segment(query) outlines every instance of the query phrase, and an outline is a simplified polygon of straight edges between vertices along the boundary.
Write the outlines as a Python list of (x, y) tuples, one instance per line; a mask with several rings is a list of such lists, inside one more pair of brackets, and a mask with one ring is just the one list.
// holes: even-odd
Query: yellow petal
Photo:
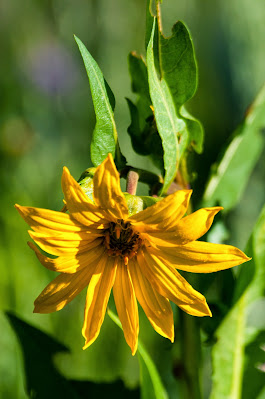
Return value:
[(168, 299), (172, 301), (187, 313), (196, 316), (210, 316), (211, 314), (210, 310), (203, 295), (193, 289), (191, 285), (174, 269), (170, 266), (165, 264), (153, 254), (145, 249), (138, 253), (137, 259), (142, 271), (155, 289), (163, 296), (167, 297)]
[(108, 156), (96, 170), (93, 180), (94, 184), (94, 198), (95, 204), (103, 210), (105, 215), (107, 215), (111, 220), (116, 221), (116, 219), (126, 219), (128, 215), (128, 210), (125, 198), (121, 190), (120, 185), (120, 181), (119, 174), (116, 168), (111, 153)]
[(101, 257), (105, 249), (101, 244), (101, 240), (94, 240), (92, 243), (88, 244), (87, 250), (79, 254), (75, 255), (70, 254), (69, 256), (60, 256), (56, 259), (52, 259), (48, 257), (43, 255), (35, 245), (30, 242), (27, 243), (34, 251), (39, 260), (43, 266), (50, 270), (63, 273), (75, 273), (86, 267), (88, 267)]
[(161, 335), (169, 339), (173, 342), (174, 340), (174, 328), (173, 313), (170, 305), (169, 300), (160, 295), (153, 287), (147, 279), (146, 279), (136, 261), (132, 258), (128, 266), (136, 296), (145, 313), (154, 329)]
[(191, 190), (180, 190), (166, 197), (162, 200), (140, 212), (130, 217), (130, 220), (146, 224), (157, 225), (163, 229), (168, 229), (175, 225), (178, 221), (185, 213), (188, 207), (189, 200), (192, 192)]
[(45, 209), (15, 205), (20, 214), (26, 222), (34, 231), (49, 234), (53, 233), (54, 231), (58, 233), (71, 233), (83, 231), (88, 228), (75, 220), (71, 215), (64, 213)]
[(49, 236), (31, 231), (28, 232), (32, 239), (36, 242), (38, 246), (46, 252), (53, 255), (60, 256), (64, 256), (68, 254), (72, 255), (86, 251), (89, 247), (90, 243), (99, 237), (99, 235), (90, 234), (88, 240), (83, 240), (78, 238), (78, 237), (74, 240), (68, 240), (66, 235), (66, 239), (63, 237)]
[(223, 208), (221, 207), (214, 207), (210, 208), (203, 208), (179, 220), (175, 226), (171, 227), (169, 231), (166, 231), (161, 229), (151, 230), (147, 232), (153, 242), (157, 245), (163, 245), (165, 246), (169, 243), (176, 245), (182, 245), (187, 243), (191, 241), (195, 241), (202, 236), (208, 231), (212, 224), (215, 215)]
[(104, 256), (101, 262), (99, 262), (91, 279), (87, 292), (84, 323), (82, 333), (86, 341), (83, 349), (85, 349), (95, 341), (100, 331), (101, 326), (103, 322), (110, 293), (114, 283), (116, 272), (116, 268), (115, 259), (108, 256)]
[(68, 169), (65, 166), (63, 170), (62, 181), (62, 187), (64, 194), (67, 208), (72, 216), (80, 223), (87, 226), (96, 225), (100, 223), (104, 223), (103, 216), (98, 207), (94, 205), (84, 192), (80, 186), (71, 175)]
[(139, 325), (138, 310), (137, 303), (131, 278), (127, 268), (121, 260), (117, 265), (117, 269), (115, 282), (113, 287), (113, 291), (116, 307), (123, 329), (125, 338), (127, 343), (130, 347), (132, 351), (132, 356), (136, 353), (138, 342)]
[(237, 248), (229, 245), (208, 243), (201, 241), (194, 241), (182, 246), (168, 247), (159, 245), (155, 248), (149, 248), (150, 252), (152, 252), (163, 261), (178, 269), (185, 271), (197, 273), (209, 273), (230, 268), (250, 260), (244, 253)]
[(91, 267), (87, 269), (86, 268), (74, 274), (65, 274), (63, 273), (58, 276), (46, 287), (35, 301), (34, 304), (35, 305), (34, 312), (37, 313), (49, 313), (57, 311), (61, 309), (76, 297), (88, 284), (95, 269), (96, 265), (91, 266)]

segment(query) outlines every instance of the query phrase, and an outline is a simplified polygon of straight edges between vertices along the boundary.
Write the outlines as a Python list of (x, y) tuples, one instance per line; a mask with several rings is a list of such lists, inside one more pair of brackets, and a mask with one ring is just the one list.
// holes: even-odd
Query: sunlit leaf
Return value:
[(261, 154), (264, 144), (264, 139), (261, 131), (265, 129), (265, 85), (254, 102), (250, 107), (247, 112), (245, 119), (235, 132), (232, 140), (218, 165), (212, 173), (207, 185), (203, 200), (203, 206), (213, 206), (217, 203), (222, 206), (227, 210), (231, 209), (238, 203), (243, 192), (247, 184), (250, 175), (255, 165)]
[(182, 22), (177, 22), (173, 28), (172, 35), (168, 38), (164, 37), (162, 32), (158, 31), (159, 39), (159, 71), (156, 62), (157, 56), (155, 52), (156, 46), (154, 43), (156, 28), (156, 18), (154, 22), (152, 33), (147, 50), (147, 65), (150, 95), (154, 109), (155, 120), (158, 131), (161, 138), (164, 154), (164, 168), (165, 170), (163, 191), (166, 191), (176, 174), (180, 162), (183, 155), (188, 148), (192, 147), (198, 152), (202, 152), (203, 132), (200, 123), (193, 117), (189, 114), (184, 105), (195, 93), (197, 86), (197, 69), (193, 46), (188, 30)]
[(167, 85), (165, 81), (159, 79), (155, 66), (153, 43), (155, 28), (155, 19), (154, 21), (153, 30), (147, 50), (147, 65), (150, 95), (152, 100), (157, 128), (161, 138), (164, 152), (164, 165), (165, 171), (163, 191), (166, 191), (176, 174), (180, 156), (179, 137), (179, 131), (182, 130), (181, 122), (177, 117), (173, 101)]
[[(247, 255), (252, 256), (252, 260), (241, 267), (241, 272), (238, 278), (235, 292), (234, 305), (221, 324), (216, 333), (217, 341), (213, 349), (213, 387), (210, 399), (228, 398), (239, 399), (243, 396), (242, 386), (243, 382), (253, 386), (252, 392), (257, 392), (262, 389), (258, 380), (252, 379), (244, 372), (244, 368), (247, 358), (249, 345), (257, 349), (259, 345), (258, 337), (260, 326), (254, 326), (252, 320), (252, 326), (248, 326), (249, 315), (249, 311), (258, 299), (264, 297), (265, 291), (265, 207), (255, 227), (246, 250)], [(262, 359), (262, 354), (260, 353), (260, 359)], [(260, 373), (257, 368), (256, 373)]]
[(75, 38), (82, 56), (89, 80), (96, 117), (96, 125), (93, 134), (91, 145), (91, 159), (94, 166), (98, 166), (107, 157), (108, 153), (112, 154), (119, 169), (125, 164), (125, 158), (121, 155), (119, 147), (116, 125), (114, 119), (114, 113), (113, 109), (115, 102), (113, 94), (108, 86), (98, 65), (79, 38), (75, 37)]
[[(168, 396), (155, 365), (140, 340), (138, 340), (138, 350), (137, 352), (139, 361), (140, 369), (141, 399), (168, 399)], [(115, 323), (122, 329), (122, 327), (119, 319), (109, 308), (108, 314)]]

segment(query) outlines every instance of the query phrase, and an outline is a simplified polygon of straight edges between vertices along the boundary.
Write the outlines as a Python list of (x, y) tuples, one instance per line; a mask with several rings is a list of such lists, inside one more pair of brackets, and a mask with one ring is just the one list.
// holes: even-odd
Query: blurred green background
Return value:
[[(90, 349), (82, 351), (83, 340), (81, 333), (85, 295), (80, 296), (59, 313), (48, 315), (33, 315), (33, 301), (54, 275), (43, 268), (27, 246), (27, 227), (12, 206), (16, 203), (59, 210), (63, 204), (60, 180), (63, 165), (67, 165), (75, 179), (91, 164), (89, 158), (89, 144), (95, 121), (87, 76), (73, 37), (74, 33), (82, 40), (99, 64), (116, 98), (115, 116), (122, 150), (131, 165), (152, 168), (151, 162), (133, 154), (127, 130), (130, 120), (125, 97), (132, 97), (126, 57), (132, 49), (144, 54), (145, 4), (142, 0), (78, 0), (74, 1), (56, 0), (3, 0), (0, 4), (0, 145), (1, 163), (0, 186), (1, 193), (0, 296), (1, 310), (13, 310), (23, 319), (49, 333), (71, 349), (72, 355), (60, 355), (55, 359), (62, 373), (70, 378), (109, 382), (121, 378), (128, 387), (137, 387), (139, 375), (137, 359), (132, 357), (120, 332), (107, 315), (99, 338)], [(192, 162), (196, 177), (193, 182), (195, 200), (199, 201), (212, 165), (265, 80), (264, 22), (265, 18), (265, 7), (262, 1), (232, 0), (228, 2), (205, 0), (164, 0), (162, 9), (164, 31), (168, 36), (174, 22), (179, 19), (186, 22), (193, 37), (199, 68), (199, 87), (196, 95), (189, 105), (193, 115), (199, 118), (205, 127), (205, 150), (202, 155), (194, 157)], [(226, 216), (231, 233), (229, 241), (243, 250), (264, 201), (265, 164), (263, 154), (250, 179), (238, 208)], [(0, 313), (0, 398), (25, 398), (22, 354), (16, 338), (3, 312)], [(167, 373), (166, 359), (159, 359), (160, 353), (170, 348), (170, 343), (153, 332), (146, 319), (141, 316), (141, 336), (155, 361), (168, 387), (175, 387), (175, 382)]]

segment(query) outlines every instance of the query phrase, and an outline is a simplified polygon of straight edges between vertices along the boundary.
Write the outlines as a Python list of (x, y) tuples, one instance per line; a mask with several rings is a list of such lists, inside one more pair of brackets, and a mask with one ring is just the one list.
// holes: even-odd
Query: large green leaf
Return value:
[(166, 191), (173, 180), (176, 174), (180, 158), (179, 133), (182, 130), (181, 121), (177, 118), (173, 100), (165, 81), (159, 79), (155, 66), (153, 44), (155, 28), (155, 18), (152, 33), (147, 50), (147, 65), (149, 84), (150, 95), (152, 100), (157, 128), (161, 138), (164, 152), (164, 165), (165, 171), (163, 191)]
[[(137, 352), (139, 361), (140, 369), (140, 377), (141, 399), (168, 399), (168, 395), (164, 387), (158, 372), (154, 363), (147, 352), (140, 340), (138, 340), (138, 350)], [(108, 313), (112, 320), (122, 329), (122, 326), (118, 317), (109, 309)]]
[(55, 353), (69, 351), (66, 347), (58, 342), (53, 338), (47, 335), (43, 332), (31, 326), (10, 312), (6, 314), (20, 342), (23, 353), (26, 378), (26, 390), (30, 397), (43, 399), (48, 398), (54, 398), (62, 397), (66, 398), (81, 399), (70, 384), (55, 368), (52, 359)]
[(192, 98), (197, 88), (197, 68), (192, 41), (189, 33), (183, 22), (179, 21), (172, 27), (172, 36), (166, 39), (160, 31), (159, 40), (161, 66), (162, 76), (168, 84), (175, 104), (177, 109), (191, 98)]
[[(254, 230), (247, 247), (246, 252), (249, 256), (252, 256), (252, 260), (246, 264), (242, 265), (240, 274), (237, 281), (237, 285), (241, 288), (235, 290), (234, 306), (224, 319), (217, 331), (217, 342), (213, 349), (213, 387), (210, 399), (228, 398), (239, 399), (242, 397), (246, 398), (242, 390), (243, 380), (252, 387), (249, 392), (255, 393), (253, 397), (254, 399), (262, 388), (259, 376), (260, 371), (256, 369), (254, 374), (246, 375), (247, 367), (244, 374), (244, 366), (247, 362), (249, 344), (252, 349), (260, 347), (259, 334), (262, 327), (249, 322), (249, 313), (253, 314), (257, 301), (263, 297), (265, 293), (265, 208), (264, 208)], [(263, 355), (260, 351), (260, 361)], [(252, 270), (251, 279), (249, 271)]]
[(147, 50), (147, 65), (150, 95), (154, 109), (155, 120), (158, 131), (161, 138), (164, 154), (164, 167), (165, 171), (163, 192), (165, 192), (175, 177), (181, 159), (187, 148), (192, 147), (198, 152), (202, 152), (203, 132), (200, 124), (196, 119), (192, 117), (184, 107), (185, 102), (192, 97), (197, 87), (197, 69), (192, 42), (188, 30), (182, 22), (177, 22), (173, 28), (172, 36), (168, 38), (163, 37), (162, 32), (158, 32), (159, 38), (159, 63), (156, 62), (158, 55), (156, 55), (154, 41), (156, 29), (156, 19), (154, 19), (153, 29)]
[[(134, 53), (129, 54), (129, 68), (132, 81), (132, 91), (138, 94), (137, 104), (128, 101), (132, 122), (128, 129), (134, 150), (141, 155), (148, 155), (165, 176), (163, 192), (167, 189), (174, 178), (181, 158), (187, 148), (190, 147), (200, 153), (202, 151), (203, 131), (199, 122), (185, 109), (184, 105), (195, 93), (197, 86), (197, 68), (192, 41), (186, 26), (181, 22), (177, 22), (172, 29), (172, 36), (167, 38), (159, 31), (158, 26), (151, 14), (152, 1), (147, 3), (146, 35), (150, 37), (147, 49), (147, 71), (145, 61)], [(154, 115), (151, 109), (151, 101), (153, 103)]]
[(200, 122), (191, 115), (183, 105), (193, 97), (197, 89), (198, 80), (197, 65), (193, 44), (190, 34), (186, 26), (182, 21), (178, 21), (172, 28), (172, 35), (168, 38), (164, 36), (162, 32), (159, 32), (159, 57), (161, 78), (165, 80), (172, 96), (178, 116), (182, 118), (185, 122), (185, 128), (188, 133), (188, 143), (196, 152), (201, 153), (203, 142), (203, 130)]
[(131, 123), (128, 128), (128, 132), (130, 136), (133, 148), (138, 154), (150, 156), (154, 164), (161, 170), (162, 174), (164, 170), (163, 159), (163, 150), (160, 137), (157, 131), (154, 115), (151, 108), (151, 100), (149, 92), (147, 68), (145, 63), (142, 57), (138, 56), (134, 53), (130, 53), (128, 58), (129, 68), (132, 84), (132, 91), (138, 95), (136, 105), (131, 100), (127, 99), (131, 118)]
[(239, 201), (243, 191), (245, 188), (250, 175), (262, 151), (264, 144), (264, 139), (262, 136), (262, 129), (265, 129), (265, 85), (254, 102), (248, 110), (245, 119), (235, 132), (232, 140), (218, 165), (212, 173), (208, 182), (203, 199), (203, 206), (213, 206), (217, 203), (222, 206), (227, 210), (233, 208)]
[(55, 354), (59, 352), (68, 352), (67, 348), (52, 337), (27, 323), (11, 313), (6, 314), (21, 344), (23, 354), (26, 378), (26, 389), (29, 397), (40, 399), (45, 399), (49, 398), (54, 399), (63, 398), (76, 399), (89, 398), (91, 399), (108, 397), (109, 398), (123, 399), (125, 397), (129, 399), (139, 399), (139, 389), (130, 390), (126, 388), (121, 380), (116, 381), (112, 383), (96, 383), (84, 380), (80, 381), (67, 379), (55, 368), (53, 360)]
[(94, 166), (98, 166), (107, 156), (110, 152), (115, 160), (119, 169), (125, 164), (125, 159), (120, 152), (116, 127), (114, 119), (114, 112), (113, 108), (115, 102), (113, 94), (108, 86), (98, 65), (79, 38), (75, 37), (75, 38), (82, 56), (89, 80), (96, 117), (96, 125), (93, 134), (91, 145), (91, 159)]

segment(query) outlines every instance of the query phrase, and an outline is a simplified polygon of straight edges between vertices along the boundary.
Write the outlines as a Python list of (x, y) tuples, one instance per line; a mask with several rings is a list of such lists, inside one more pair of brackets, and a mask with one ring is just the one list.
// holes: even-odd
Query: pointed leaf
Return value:
[(119, 169), (125, 162), (125, 158), (121, 155), (118, 142), (117, 130), (115, 125), (113, 109), (115, 102), (113, 94), (108, 86), (98, 65), (79, 38), (75, 37), (75, 38), (82, 56), (89, 80), (96, 117), (96, 125), (93, 134), (91, 145), (91, 160), (95, 167), (102, 163), (110, 152), (115, 160)]
[(189, 32), (186, 26), (182, 21), (178, 21), (172, 28), (172, 34), (169, 38), (163, 36), (162, 32), (159, 32), (159, 50), (161, 77), (166, 81), (176, 108), (177, 112), (185, 121), (186, 128), (188, 132), (188, 145), (191, 145), (197, 153), (202, 153), (203, 135), (203, 130), (200, 122), (190, 115), (183, 105), (194, 96), (197, 89), (198, 79), (197, 64), (192, 40)]
[(165, 192), (173, 180), (176, 174), (180, 158), (179, 133), (182, 129), (181, 122), (177, 117), (173, 101), (167, 85), (165, 81), (159, 79), (156, 71), (154, 58), (153, 43), (155, 28), (155, 18), (152, 33), (147, 50), (147, 65), (150, 94), (154, 108), (154, 112), (158, 131), (162, 140), (162, 144), (164, 152), (164, 163), (165, 173), (163, 190), (161, 191)]
[[(247, 363), (248, 350), (247, 345), (251, 345), (257, 348), (259, 344), (258, 335), (260, 327), (252, 325), (250, 330), (248, 323), (249, 313), (256, 301), (265, 296), (265, 207), (255, 227), (247, 248), (246, 253), (253, 258), (251, 261), (241, 267), (241, 272), (238, 278), (237, 283), (240, 289), (236, 289), (235, 304), (231, 310), (224, 319), (217, 331), (217, 342), (213, 349), (213, 387), (210, 399), (228, 398), (239, 399), (243, 396), (242, 386), (246, 383), (253, 386), (252, 392), (257, 389), (257, 381), (251, 380), (249, 375), (246, 375), (247, 367), (244, 374), (244, 367)], [(247, 269), (254, 269), (252, 279), (248, 280), (249, 284), (245, 281), (249, 276)]]
[(58, 342), (54, 339), (38, 329), (31, 326), (14, 315), (10, 313), (6, 313), (7, 316), (21, 344), (24, 359), (26, 378), (26, 389), (30, 397), (35, 397), (39, 399), (48, 399), (46, 398), (56, 399), (60, 397), (72, 399), (80, 399), (80, 397), (71, 386), (70, 382), (65, 379), (55, 368), (53, 362), (53, 357), (55, 353), (69, 351), (66, 347)]
[(262, 137), (262, 131), (265, 127), (265, 85), (249, 109), (243, 122), (234, 133), (234, 137), (225, 152), (215, 171), (213, 171), (208, 182), (203, 199), (203, 206), (213, 206), (217, 203), (222, 206), (227, 210), (233, 208), (239, 201), (248, 181), (250, 175), (255, 165), (261, 154), (264, 144), (264, 137)]

